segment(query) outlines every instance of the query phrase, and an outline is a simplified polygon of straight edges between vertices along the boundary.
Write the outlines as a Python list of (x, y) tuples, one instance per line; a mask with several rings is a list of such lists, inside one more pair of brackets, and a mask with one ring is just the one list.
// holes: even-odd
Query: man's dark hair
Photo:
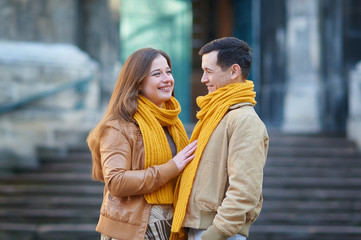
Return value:
[(199, 52), (201, 56), (207, 53), (214, 51), (219, 51), (218, 54), (217, 65), (219, 65), (223, 71), (225, 70), (234, 64), (238, 64), (242, 71), (242, 78), (246, 80), (249, 74), (252, 62), (252, 58), (251, 49), (246, 42), (237, 38), (233, 37), (226, 37), (222, 38), (216, 39), (208, 43), (201, 48)]

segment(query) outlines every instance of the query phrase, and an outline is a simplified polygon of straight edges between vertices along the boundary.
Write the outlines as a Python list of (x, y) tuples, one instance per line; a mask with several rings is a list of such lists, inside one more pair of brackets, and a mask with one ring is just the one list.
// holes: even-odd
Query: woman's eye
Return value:
[(172, 71), (170, 70), (166, 72), (168, 73), (166, 74), (172, 74)]
[(160, 76), (160, 73), (158, 71), (157, 73), (153, 73), (152, 76)]

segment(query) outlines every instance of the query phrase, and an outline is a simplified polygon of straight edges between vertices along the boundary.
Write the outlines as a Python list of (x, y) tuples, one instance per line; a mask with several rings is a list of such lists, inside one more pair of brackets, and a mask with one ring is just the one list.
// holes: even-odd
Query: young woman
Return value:
[(145, 48), (134, 52), (126, 61), (120, 72), (119, 77), (104, 116), (95, 128), (89, 134), (87, 141), (92, 154), (93, 164), (93, 179), (105, 182), (104, 192), (99, 221), (96, 230), (101, 233), (101, 239), (117, 239), (121, 240), (138, 239), (169, 239), (173, 213), (173, 196), (176, 177), (193, 158), (196, 147), (196, 140), (188, 145), (189, 141), (182, 123), (178, 117), (180, 106), (178, 102), (173, 96), (174, 81), (171, 70), (171, 61), (165, 52), (149, 48)]

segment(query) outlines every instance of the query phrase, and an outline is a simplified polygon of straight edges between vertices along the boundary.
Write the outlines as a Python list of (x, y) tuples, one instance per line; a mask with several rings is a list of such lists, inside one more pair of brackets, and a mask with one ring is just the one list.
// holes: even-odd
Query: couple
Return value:
[(166, 239), (215, 239), (247, 239), (250, 226), (259, 215), (262, 205), (262, 191), (263, 171), (268, 149), (268, 135), (265, 126), (252, 107), (256, 104), (253, 82), (246, 79), (250, 71), (252, 58), (249, 46), (243, 41), (233, 37), (215, 39), (201, 48), (203, 75), (201, 81), (208, 87), (208, 94), (197, 98), (197, 103), (201, 110), (196, 115), (199, 120), (194, 129), (190, 141), (179, 118), (180, 106), (173, 94), (174, 80), (172, 75), (170, 58), (163, 51), (147, 48), (136, 51), (128, 58), (123, 66), (103, 119), (90, 133), (87, 140), (93, 159), (93, 178), (105, 183), (104, 193), (99, 220), (96, 230), (101, 233), (101, 240)]

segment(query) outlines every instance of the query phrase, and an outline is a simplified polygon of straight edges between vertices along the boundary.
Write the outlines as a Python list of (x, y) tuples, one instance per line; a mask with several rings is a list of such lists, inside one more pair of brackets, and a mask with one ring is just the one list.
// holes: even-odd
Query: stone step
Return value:
[(350, 212), (343, 213), (337, 212), (338, 213), (329, 212), (315, 213), (311, 211), (303, 211), (301, 212), (292, 212), (294, 213), (286, 212), (263, 212), (257, 220), (260, 225), (276, 224), (279, 225), (286, 224), (291, 226), (294, 225), (329, 225), (327, 226), (335, 225), (344, 226), (349, 225), (360, 226), (361, 222), (361, 215), (357, 212), (350, 213)]
[(72, 145), (67, 147), (67, 149), (69, 153), (78, 152), (86, 152), (90, 153), (89, 147), (87, 145), (85, 141), (84, 144)]
[[(305, 174), (298, 176), (294, 174), (290, 174), (290, 176), (282, 176), (282, 173), (272, 174), (267, 170), (265, 174), (264, 187), (300, 188), (319, 188), (321, 187), (325, 189), (361, 189), (361, 179), (355, 173), (356, 177), (348, 176), (336, 177), (338, 176), (331, 177), (327, 175), (322, 178), (321, 174), (310, 177)], [(83, 184), (89, 186), (103, 186), (103, 183), (98, 182), (91, 179), (90, 174), (86, 173), (32, 173), (26, 174), (19, 175), (15, 178), (2, 179), (0, 182), (0, 186), (10, 185), (16, 187), (17, 185), (24, 186), (32, 186), (36, 185), (40, 186), (49, 185), (65, 185), (63, 184), (79, 185)]]
[(285, 147), (289, 146), (310, 147), (316, 148), (321, 147), (325, 147), (334, 148), (332, 147), (341, 148), (354, 148), (356, 147), (354, 143), (343, 136), (329, 136), (313, 135), (315, 136), (309, 135), (299, 135), (281, 134), (269, 133), (270, 139), (270, 146), (281, 146)]
[(357, 151), (352, 147), (347, 148), (341, 147), (321, 147), (299, 146), (274, 146), (270, 145), (268, 155), (272, 157), (286, 156), (291, 157), (295, 156), (296, 157), (313, 157), (311, 158), (317, 157), (340, 158), (353, 158), (359, 156)]
[(15, 239), (24, 240), (83, 240), (100, 240), (100, 234), (95, 231), (96, 224), (92, 223), (83, 223), (61, 224), (40, 224), (28, 223), (24, 224), (18, 223), (2, 223), (0, 226), (0, 235), (2, 240), (11, 240)]
[(80, 162), (88, 164), (91, 164), (92, 162), (91, 154), (87, 152), (79, 152), (63, 153), (59, 154), (55, 152), (50, 152), (52, 153), (48, 153), (44, 154), (44, 153), (39, 154), (39, 158), (42, 163), (50, 163), (59, 162), (63, 163), (70, 162)]
[(95, 186), (93, 185), (74, 184), (70, 185), (58, 185), (54, 186), (50, 185), (0, 185), (0, 196), (22, 196), (26, 195), (33, 196), (47, 196), (51, 195), (56, 196), (83, 196), (92, 197), (90, 196), (102, 197), (103, 187), (102, 185)]
[(94, 184), (99, 185), (102, 183), (95, 181), (93, 181), (90, 173), (68, 172), (58, 173), (60, 172), (40, 172), (38, 173), (25, 173), (19, 174), (14, 178), (7, 178), (1, 180), (0, 185), (19, 185), (24, 184), (28, 185), (41, 184), (39, 185), (47, 184), (51, 185), (58, 184), (83, 184), (90, 185)]
[(6, 222), (21, 223), (30, 223), (28, 222), (37, 223), (82, 223), (80, 222), (97, 223), (99, 216), (99, 209), (94, 208), (90, 209), (64, 208), (60, 209), (56, 208), (53, 209), (49, 208), (26, 208), (22, 209), (16, 208), (9, 208), (4, 209), (0, 209), (0, 218), (6, 219)]
[[(355, 149), (356, 147), (354, 143), (350, 141), (343, 137), (326, 137), (303, 135), (290, 135), (284, 134), (278, 135), (270, 133), (270, 147), (276, 147), (280, 146), (285, 147), (289, 146), (298, 147), (303, 147), (316, 148), (320, 147), (325, 148), (344, 148)], [(38, 151), (44, 156), (49, 155), (59, 154), (80, 153), (78, 152), (91, 154), (88, 147), (85, 142), (85, 144), (71, 145), (64, 147), (52, 147), (44, 146), (38, 147)]]
[[(27, 196), (26, 198), (23, 196), (2, 196), (0, 199), (0, 208), (6, 208), (8, 207), (13, 208), (17, 207), (26, 208), (66, 208), (75, 208), (86, 209), (93, 208), (97, 209), (101, 204), (102, 199), (96, 196), (71, 197), (67, 196), (60, 196), (56, 197), (50, 196)], [(290, 199), (286, 199), (282, 201), (278, 201), (278, 199), (274, 199), (266, 198), (262, 212), (294, 212), (303, 211), (308, 209), (314, 212), (327, 212), (331, 211), (334, 212), (361, 211), (361, 202), (357, 202), (349, 200), (326, 200), (311, 200), (305, 201)]]
[(311, 211), (316, 214), (318, 213), (327, 212), (337, 213), (338, 212), (342, 213), (347, 212), (351, 212), (353, 213), (361, 211), (361, 202), (354, 201), (348, 200), (331, 200), (333, 201), (325, 200), (307, 200), (309, 201), (293, 200), (294, 199), (288, 200), (278, 201), (278, 199), (274, 200), (266, 199), (263, 205), (262, 213), (267, 212), (284, 212), (282, 213), (289, 212), (293, 213), (298, 212)]
[(361, 198), (361, 193), (358, 189), (354, 190), (348, 190), (341, 189), (336, 191), (333, 189), (313, 188), (315, 189), (289, 189), (269, 187), (263, 189), (263, 195), (266, 202), (267, 199), (272, 200), (277, 200), (282, 201), (294, 199), (293, 200), (305, 201), (314, 200), (327, 200), (329, 201), (338, 200), (345, 201), (343, 200), (352, 201), (359, 201)]
[(309, 177), (304, 175), (299, 177), (293, 175), (285, 177), (277, 175), (278, 176), (271, 176), (267, 173), (263, 184), (265, 188), (272, 188), (295, 189), (311, 189), (318, 188), (327, 189), (342, 190), (346, 189), (361, 190), (361, 178), (356, 176), (357, 177), (332, 177), (328, 176), (324, 177), (316, 176)]
[(310, 157), (290, 156), (268, 156), (267, 160), (266, 167), (299, 167), (297, 166), (304, 167), (352, 167), (361, 168), (361, 156), (350, 158), (338, 157), (340, 158), (318, 157)]
[[(338, 240), (342, 239), (353, 240), (359, 240), (361, 236), (361, 227), (333, 226), (318, 226), (298, 225), (294, 226), (276, 225), (259, 226), (256, 221), (251, 227), (250, 236), (246, 239), (253, 240), (257, 239), (272, 240)], [(10, 238), (13, 239), (40, 240), (50, 239), (53, 240), (96, 240), (100, 239), (100, 234), (94, 231), (96, 224), (40, 224), (42, 225), (29, 224), (5, 223), (0, 225), (0, 230), (4, 240), (8, 240), (7, 235), (9, 234), (18, 236), (18, 238)]]
[(51, 196), (53, 195), (45, 196), (22, 196), (16, 195), (14, 196), (0, 196), (0, 208), (31, 208), (29, 209), (36, 208), (47, 208), (54, 209), (52, 208), (59, 209), (66, 208), (73, 209), (71, 208), (84, 209), (99, 209), (103, 199), (98, 196), (86, 196), (88, 195), (80, 196)]
[[(326, 137), (302, 135), (287, 135), (283, 134), (279, 136), (277, 135), (270, 134), (270, 146), (278, 147), (280, 146), (285, 147), (290, 146), (294, 147), (325, 148), (335, 148), (339, 149), (346, 148), (355, 150), (356, 146), (354, 143), (343, 137)], [(49, 155), (54, 155), (54, 153), (60, 154), (79, 153), (86, 153), (90, 154), (90, 151), (87, 145), (85, 144), (71, 145), (64, 147), (50, 147), (46, 146), (38, 147), (38, 151), (44, 156)]]
[(45, 172), (43, 171), (50, 172), (65, 173), (69, 172), (80, 173), (85, 173), (91, 176), (92, 168), (91, 164), (89, 163), (73, 162), (68, 161), (70, 162), (65, 162), (43, 163), (41, 167), (42, 168), (37, 171), (36, 170), (33, 172)]
[(303, 167), (279, 166), (275, 167), (267, 166), (264, 171), (265, 178), (273, 176), (284, 177), (328, 177), (343, 178), (341, 177), (350, 178), (357, 178), (361, 176), (361, 168), (339, 167), (338, 168), (332, 167)]
[(248, 240), (310, 240), (338, 240), (342, 239), (353, 240), (357, 240), (361, 239), (361, 226), (345, 226), (341, 225), (339, 226), (335, 225), (331, 226), (319, 225), (296, 225), (292, 226), (288, 225), (280, 225), (274, 224), (264, 225), (260, 225), (256, 222), (251, 226), (250, 235)]
[[(310, 137), (306, 135), (303, 136), (291, 135), (274, 136), (270, 134), (270, 149), (274, 149), (274, 152), (278, 152), (281, 150), (278, 148), (284, 149), (304, 151), (305, 150), (310, 150), (315, 152), (319, 152), (330, 151), (329, 153), (353, 153), (357, 152), (356, 147), (354, 143), (342, 137)], [(48, 147), (44, 146), (39, 148), (39, 156), (46, 159), (48, 157), (53, 158), (59, 156), (67, 156), (71, 158), (72, 155), (80, 154), (82, 156), (86, 156), (91, 161), (91, 155), (89, 149), (84, 143), (80, 145), (73, 145), (65, 147), (60, 148), (56, 147)]]

